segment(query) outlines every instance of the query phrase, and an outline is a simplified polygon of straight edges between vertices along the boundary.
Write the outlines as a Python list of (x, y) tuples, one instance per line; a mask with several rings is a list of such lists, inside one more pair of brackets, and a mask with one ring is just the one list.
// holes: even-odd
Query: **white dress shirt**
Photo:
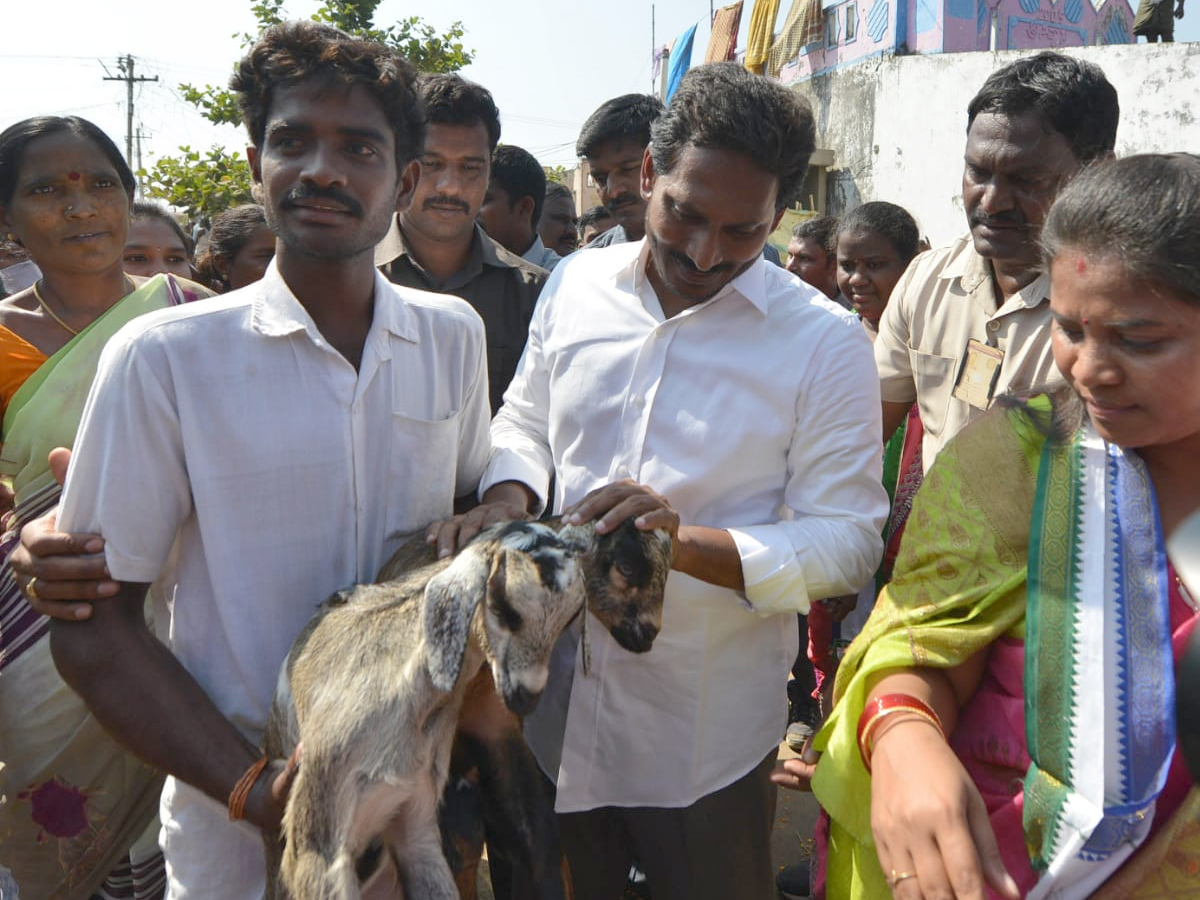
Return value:
[[(454, 498), (474, 489), (488, 456), (488, 399), (483, 327), (477, 314), (461, 299), (397, 287), (376, 274), (374, 315), (358, 371), (327, 342), (272, 265), (262, 281), (226, 296), (141, 317), (116, 334), (105, 349), (80, 429), (59, 520), (65, 529), (103, 534), (111, 576), (125, 582), (153, 582), (177, 541), (177, 578), (171, 627), (171, 649), (221, 711), (254, 743), (259, 745), (279, 669), (295, 637), (322, 601), (339, 588), (373, 579), (402, 536), (452, 512)], [(168, 779), (161, 810), (171, 898), (257, 899), (263, 892), (264, 866), (260, 834), (246, 823), (230, 823), (225, 807), (175, 779)]]
[(739, 593), (672, 571), (667, 583), (663, 629), (649, 654), (622, 650), (594, 620), (588, 630), (593, 655), (590, 677), (576, 671), (575, 640), (559, 642), (550, 689), (527, 724), (527, 735), (545, 771), (558, 774), (557, 808), (564, 813), (606, 806), (683, 807), (747, 774), (779, 742), (786, 722), (784, 684), (798, 649), (794, 613), (807, 611), (813, 600), (857, 591), (871, 577), (883, 549), (879, 534), (889, 505), (881, 481), (878, 383), (867, 338), (857, 320), (782, 269), (759, 260), (712, 299), (667, 319), (645, 274), (648, 249), (639, 241), (570, 256), (557, 267), (542, 293), (518, 373), (492, 426), (493, 451), (480, 490), (507, 479), (523, 482), (544, 499), (552, 471), (557, 476), (554, 506), (560, 509), (610, 481), (629, 477), (664, 494), (685, 523), (729, 530), (740, 553), (746, 591)]

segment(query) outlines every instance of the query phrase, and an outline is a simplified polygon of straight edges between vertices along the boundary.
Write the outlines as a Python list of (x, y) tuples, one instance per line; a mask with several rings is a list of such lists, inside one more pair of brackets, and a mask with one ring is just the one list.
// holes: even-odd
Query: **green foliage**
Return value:
[(164, 200), (173, 207), (183, 211), (191, 222), (235, 205), (252, 201), (250, 167), (243, 157), (229, 154), (222, 147), (214, 146), (204, 154), (185, 146), (180, 148), (180, 156), (159, 158), (151, 170), (138, 173), (148, 195)]
[[(454, 22), (442, 34), (416, 15), (379, 28), (373, 22), (375, 12), (381, 0), (323, 0), (321, 7), (311, 16), (314, 20), (327, 23), (349, 33), (384, 43), (396, 49), (422, 72), (454, 72), (470, 64), (474, 55), (460, 42), (465, 33), (461, 22)], [(205, 157), (184, 146), (179, 157), (161, 157), (147, 175), (146, 192), (188, 212), (191, 218), (212, 214), (229, 205), (249, 201), (251, 184), (249, 168), (245, 160), (228, 154), (214, 146)], [(242, 118), (234, 95), (223, 87), (182, 84), (178, 87), (184, 99), (196, 106), (205, 117), (217, 125), (241, 125)], [(258, 0), (250, 6), (260, 31), (285, 19), (284, 0)], [(243, 33), (241, 37), (242, 45), (247, 48), (257, 40), (257, 34)]]
[(566, 167), (562, 165), (556, 165), (554, 166), (543, 166), (547, 181), (559, 183), (569, 187), (569, 180), (570, 170)]

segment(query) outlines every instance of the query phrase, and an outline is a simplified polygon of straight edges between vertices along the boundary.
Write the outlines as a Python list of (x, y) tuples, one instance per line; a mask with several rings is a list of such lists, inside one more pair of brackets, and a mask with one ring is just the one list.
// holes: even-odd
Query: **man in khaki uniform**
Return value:
[(1004, 392), (1040, 390), (1062, 383), (1050, 350), (1049, 278), (1042, 270), (1038, 240), (1043, 219), (1060, 189), (1085, 164), (1113, 154), (1119, 110), (1116, 92), (1096, 65), (1048, 52), (1014, 62), (990, 76), (969, 106), (962, 196), (971, 232), (942, 248), (920, 255), (900, 279), (882, 318), (874, 352), (880, 376), (885, 439), (893, 433), (914, 401), (918, 403), (924, 431), (923, 460), (926, 472), (945, 443)]

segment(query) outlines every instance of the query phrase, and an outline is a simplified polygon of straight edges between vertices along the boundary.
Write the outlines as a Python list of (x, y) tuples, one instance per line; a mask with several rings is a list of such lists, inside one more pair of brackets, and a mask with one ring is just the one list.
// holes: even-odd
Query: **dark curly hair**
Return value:
[(899, 205), (884, 201), (871, 201), (857, 207), (842, 217), (835, 237), (865, 232), (877, 233), (887, 239), (896, 251), (901, 261), (907, 266), (919, 251), (920, 237), (918, 225), (909, 212)]
[(833, 216), (825, 215), (815, 217), (798, 223), (792, 228), (791, 237), (798, 240), (810, 239), (823, 248), (827, 253), (835, 252), (839, 227), (839, 220)]
[(269, 27), (237, 66), (229, 86), (236, 94), (251, 140), (257, 148), (264, 144), (266, 122), (275, 92), (280, 88), (311, 80), (327, 85), (362, 86), (378, 101), (395, 136), (397, 168), (401, 170), (419, 155), (424, 144), (426, 118), (416, 87), (417, 71), (403, 56), (381, 43), (353, 37), (329, 25), (310, 21), (291, 21)]
[(204, 282), (217, 289), (224, 291), (229, 289), (228, 283), (218, 270), (214, 260), (220, 259), (229, 264), (242, 250), (258, 228), (267, 225), (263, 207), (256, 204), (244, 204), (217, 213), (212, 220), (212, 226), (203, 249), (197, 255), (195, 267)]
[(1086, 163), (1113, 154), (1119, 115), (1118, 94), (1098, 65), (1052, 52), (1043, 52), (1016, 61), (990, 75), (968, 106), (968, 132), (978, 114), (989, 113), (1010, 117), (1033, 114), (1041, 118), (1045, 125), (1065, 138), (1079, 163)]
[(425, 105), (429, 123), (436, 124), (469, 126), (481, 123), (488, 132), (489, 154), (496, 149), (501, 131), (499, 113), (491, 93), (480, 85), (466, 80), (455, 74), (426, 74), (421, 76), (418, 88)]
[(544, 169), (534, 156), (522, 148), (512, 145), (504, 145), (496, 148), (491, 157), (491, 180), (508, 194), (509, 200), (514, 206), (517, 201), (526, 196), (532, 197), (534, 204), (531, 215), (531, 226), (536, 230), (545, 200), (547, 180)]
[(656, 174), (670, 173), (685, 147), (719, 149), (745, 156), (762, 170), (778, 178), (776, 209), (790, 207), (801, 193), (815, 141), (815, 122), (809, 103), (797, 93), (749, 71), (736, 62), (720, 62), (692, 68), (683, 78), (667, 109), (651, 126), (650, 151)]
[(576, 156), (589, 157), (604, 144), (614, 141), (630, 141), (644, 147), (649, 142), (651, 125), (662, 113), (665, 107), (656, 96), (635, 93), (620, 96), (607, 101), (591, 114), (582, 126), (576, 145)]

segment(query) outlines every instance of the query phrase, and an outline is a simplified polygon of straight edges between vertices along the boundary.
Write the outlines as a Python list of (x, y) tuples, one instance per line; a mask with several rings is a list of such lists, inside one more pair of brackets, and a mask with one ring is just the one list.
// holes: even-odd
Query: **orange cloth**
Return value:
[(735, 3), (718, 9), (714, 15), (711, 28), (711, 34), (705, 57), (705, 63), (719, 62), (733, 59), (736, 48), (736, 42), (743, 6), (743, 0), (739, 0)]
[(9, 403), (22, 384), (48, 359), (41, 351), (3, 325), (0, 325), (0, 420), (5, 414)]

